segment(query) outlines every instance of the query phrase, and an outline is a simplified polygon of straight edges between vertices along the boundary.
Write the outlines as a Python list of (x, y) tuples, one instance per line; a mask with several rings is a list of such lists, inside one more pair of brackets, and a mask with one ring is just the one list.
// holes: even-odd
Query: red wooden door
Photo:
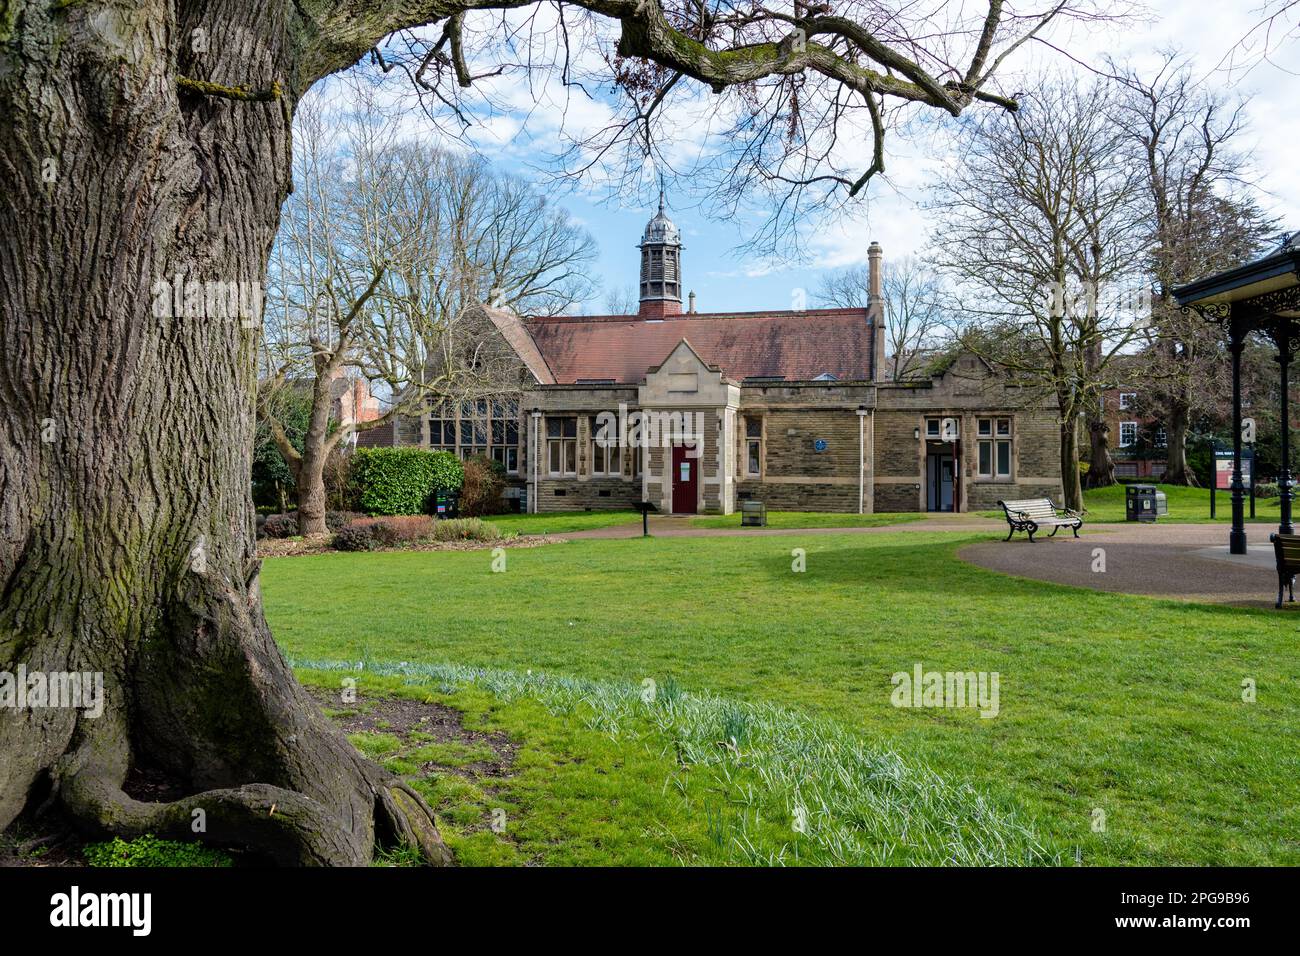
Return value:
[(672, 449), (672, 512), (680, 514), (693, 514), (697, 512), (697, 495), (699, 459), (689, 457), (687, 448), (675, 445)]

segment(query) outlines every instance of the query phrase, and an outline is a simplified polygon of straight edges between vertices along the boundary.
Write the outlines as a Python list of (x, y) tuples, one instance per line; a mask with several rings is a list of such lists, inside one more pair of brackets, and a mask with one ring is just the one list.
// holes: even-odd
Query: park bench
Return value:
[(1274, 546), (1276, 566), (1278, 576), (1278, 595), (1275, 607), (1281, 609), (1283, 602), (1283, 594), (1284, 586), (1289, 592), (1289, 600), (1294, 603), (1294, 576), (1300, 572), (1300, 535), (1287, 535), (1276, 533), (1269, 535)]
[(1032, 543), (1035, 533), (1048, 527), (1052, 528), (1051, 537), (1062, 527), (1070, 527), (1077, 539), (1079, 529), (1083, 523), (1083, 518), (1080, 513), (1067, 509), (1058, 509), (1049, 498), (1038, 498), (997, 502), (1004, 510), (1010, 529), (1006, 540), (1010, 541), (1016, 531), (1026, 531)]

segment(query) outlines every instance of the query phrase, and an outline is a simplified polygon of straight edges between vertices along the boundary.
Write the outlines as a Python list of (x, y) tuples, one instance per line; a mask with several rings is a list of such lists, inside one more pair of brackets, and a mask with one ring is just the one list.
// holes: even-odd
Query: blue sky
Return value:
[[(872, 182), (868, 196), (835, 219), (807, 223), (807, 248), (790, 262), (770, 263), (739, 250), (762, 215), (718, 222), (709, 212), (687, 178), (669, 185), (668, 211), (684, 235), (683, 285), (697, 293), (700, 311), (787, 309), (798, 289), (806, 291), (808, 305), (816, 305), (815, 292), (827, 270), (865, 261), (867, 246), (874, 238), (884, 245), (886, 258), (924, 253), (930, 224), (921, 206), (929, 186), (953, 160), (950, 137), (955, 120), (925, 124), (911, 135), (893, 134), (887, 144), (887, 177)], [(1079, 26), (1051, 38), (1081, 63), (1100, 65), (1105, 54), (1141, 65), (1156, 63), (1163, 52), (1175, 47), (1189, 56), (1194, 76), (1232, 96), (1253, 96), (1247, 115), (1251, 126), (1241, 141), (1253, 164), (1265, 204), (1292, 229), (1300, 228), (1300, 177), (1295, 174), (1293, 148), (1300, 121), (1300, 40), (1294, 39), (1250, 71), (1226, 69), (1224, 60), (1258, 21), (1260, 0), (1233, 0), (1215, 5), (1177, 0), (1153, 0), (1142, 15), (1120, 28), (1107, 24)], [(639, 170), (639, 193), (614, 197), (608, 179), (563, 186), (546, 176), (546, 161), (570, 130), (599, 128), (611, 115), (601, 99), (576, 97), (570, 90), (503, 80), (492, 92), (495, 108), (490, 120), (468, 134), (478, 149), (496, 165), (534, 180), (593, 234), (600, 248), (595, 276), (606, 290), (636, 286), (638, 263), (636, 243), (655, 206), (655, 176), (652, 170)], [(712, 134), (687, 101), (677, 114), (672, 159), (678, 170), (688, 168), (690, 156), (706, 154)], [(1005, 64), (1002, 76), (1013, 85), (1017, 73), (1050, 67), (1087, 76), (1085, 67), (1048, 48), (1031, 44)], [(869, 156), (866, 137), (844, 145), (850, 156)], [(604, 291), (581, 309), (589, 314), (606, 311)]]
[[(713, 222), (705, 211), (687, 205), (688, 196), (680, 206), (672, 195), (667, 196), (667, 212), (682, 231), (684, 250), (682, 254), (683, 289), (696, 292), (699, 311), (748, 311), (790, 308), (792, 289), (803, 284), (811, 306), (819, 270), (806, 266), (775, 270), (735, 249), (745, 238), (732, 224)], [(657, 203), (652, 200), (648, 207), (621, 208), (576, 195), (562, 198), (561, 203), (593, 234), (601, 251), (595, 267), (604, 286), (615, 289), (629, 287), (635, 300), (640, 256), (636, 246), (648, 219), (654, 214)], [(603, 295), (586, 307), (588, 313), (601, 313), (606, 309)]]

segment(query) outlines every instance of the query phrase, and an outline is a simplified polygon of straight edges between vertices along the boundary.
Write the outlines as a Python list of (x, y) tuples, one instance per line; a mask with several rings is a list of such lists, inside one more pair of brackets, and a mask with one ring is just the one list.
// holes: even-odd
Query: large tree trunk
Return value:
[(319, 369), (313, 385), (313, 400), (301, 457), (295, 468), (299, 533), (305, 536), (327, 535), (326, 513), (327, 505), (324, 478), (324, 468), (328, 455), (328, 430), (330, 407), (330, 379), (323, 377)]
[(1083, 509), (1082, 489), (1079, 466), (1078, 418), (1063, 418), (1060, 425), (1060, 456), (1063, 491), (1063, 507), (1078, 511)]
[(1110, 452), (1109, 439), (1109, 427), (1104, 417), (1089, 418), (1087, 422), (1090, 450), (1089, 466), (1086, 483), (1089, 489), (1105, 487), (1116, 483), (1114, 462)]
[[(179, 92), (177, 73), (261, 90), (286, 81), (282, 62), (292, 44), (282, 4), (182, 4), (143, 1), (132, 5), (9, 3), (0, 25), (0, 166), (0, 670), (102, 672), (107, 703), (97, 720), (78, 709), (0, 709), (0, 829), (6, 828), (32, 799), (52, 797), (94, 831), (129, 836), (150, 832), (250, 848), (287, 863), (364, 864), (378, 838), (399, 837), (418, 844), (431, 861), (448, 859), (426, 807), (396, 779), (359, 755), (298, 686), (263, 620), (249, 487), (254, 428), (254, 327), (209, 305), (193, 314), (170, 315), (161, 283), (195, 280), (260, 284), (288, 182), (291, 86), (261, 102)], [(189, 795), (170, 803), (140, 802), (122, 789), (133, 765), (163, 769)], [(192, 54), (194, 30), (204, 30), (205, 55)]]
[(1167, 463), (1163, 479), (1163, 483), (1185, 485), (1195, 487), (1199, 486), (1195, 474), (1189, 466), (1187, 458), (1186, 439), (1190, 424), (1190, 416), (1187, 403), (1172, 397), (1168, 405), (1167, 428)]

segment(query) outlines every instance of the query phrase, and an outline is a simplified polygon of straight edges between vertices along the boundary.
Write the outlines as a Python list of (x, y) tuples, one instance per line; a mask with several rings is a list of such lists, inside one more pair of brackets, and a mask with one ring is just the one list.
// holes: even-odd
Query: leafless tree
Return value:
[[(952, 301), (939, 273), (934, 267), (913, 255), (882, 263), (882, 294), (889, 355), (888, 372), (892, 380), (898, 381), (913, 375), (925, 365), (928, 351), (938, 346), (952, 331), (955, 314)], [(864, 265), (855, 265), (824, 276), (817, 293), (817, 300), (827, 307), (864, 308), (869, 305), (869, 268)]]
[(605, 300), (605, 312), (609, 315), (623, 315), (634, 314), (638, 311), (639, 302), (636, 292), (630, 284), (616, 288), (612, 288), (607, 292)]
[[(372, 59), (384, 72), (405, 71), (424, 93), (430, 115), (442, 116), (452, 107), (460, 125), (469, 126), (478, 112), (503, 106), (500, 79), (527, 78), (544, 63), (561, 76), (565, 96), (609, 106), (602, 120), (563, 126), (557, 175), (604, 183), (612, 197), (658, 185), (665, 177), (684, 180), (723, 218), (744, 211), (767, 217), (747, 238), (746, 245), (769, 256), (787, 255), (796, 247), (812, 213), (844, 212), (872, 179), (887, 171), (886, 135), (932, 110), (957, 117), (975, 102), (1013, 110), (1017, 102), (998, 81), (1008, 58), (1027, 45), (1078, 24), (1122, 19), (1137, 6), (1127, 0), (1050, 0), (1039, 7), (998, 0), (983, 4), (942, 3), (925, 7), (878, 0), (844, 0), (837, 4), (798, 0), (790, 8), (735, 0), (582, 0), (576, 3), (532, 6), (511, 17), (472, 11), (450, 19), (441, 35), (402, 31), (375, 49)], [(710, 149), (679, 148), (703, 132), (713, 134)], [(594, 93), (609, 87), (612, 76), (617, 97), (609, 103)], [(502, 46), (503, 26), (512, 46)]]
[[(400, 138), (398, 124), (371, 103), (372, 92), (363, 87), (343, 109), (304, 104), (298, 111), (294, 190), (285, 206), (269, 274), (268, 306), (263, 324), (259, 410), (295, 479), (300, 533), (326, 534), (324, 469), (330, 453), (355, 432), (377, 427), (436, 402), (469, 400), (506, 391), (518, 374), (493, 334), (468, 307), (480, 302), (535, 314), (555, 314), (593, 292), (585, 267), (594, 256), (594, 241), (524, 182), (492, 173), (484, 164)], [(390, 397), (388, 409), (374, 420), (331, 422), (329, 413), (340, 382), (363, 377), (372, 391)], [(294, 447), (275, 412), (277, 392), (285, 388), (308, 388), (311, 395), (310, 416), (301, 452)]]
[(1246, 161), (1235, 145), (1243, 126), (1243, 102), (1232, 102), (1194, 81), (1183, 59), (1169, 52), (1155, 71), (1145, 76), (1133, 69), (1114, 70), (1122, 91), (1114, 116), (1133, 143), (1144, 181), (1140, 215), (1147, 228), (1147, 263), (1155, 288), (1149, 346), (1142, 352), (1141, 375), (1149, 387), (1146, 410), (1164, 419), (1168, 457), (1164, 481), (1194, 485), (1197, 481), (1187, 462), (1187, 434), (1196, 416), (1219, 409), (1226, 400), (1222, 330), (1196, 315), (1182, 312), (1172, 300), (1173, 287), (1250, 260), (1260, 251), (1262, 241), (1276, 230), (1276, 223), (1262, 212), (1251, 193)]
[(1066, 507), (1082, 509), (1078, 426), (1088, 423), (1092, 447), (1090, 470), (1112, 470), (1101, 408), (1102, 393), (1110, 386), (1113, 361), (1138, 333), (1134, 304), (1129, 298), (1142, 246), (1137, 204), (1138, 184), (1129, 144), (1111, 118), (1113, 86), (1100, 81), (1082, 87), (1072, 80), (1043, 80), (1018, 114), (972, 125), (959, 169), (937, 189), (932, 206), (939, 219), (933, 237), (941, 264), (959, 285), (965, 313), (974, 325), (963, 341), (1035, 391), (1051, 393), (1059, 412), (1062, 477)]
[[(85, 721), (72, 709), (39, 717), (0, 707), (0, 829), (10, 826), (33, 793), (46, 792), (77, 821), (128, 838), (148, 833), (191, 840), (190, 810), (206, 807), (208, 841), (251, 848), (287, 862), (364, 865), (384, 835), (416, 844), (430, 861), (448, 859), (426, 803), (391, 774), (360, 755), (303, 691), (273, 641), (261, 604), (249, 488), (260, 333), (213, 296), (187, 294), (206, 285), (261, 288), (292, 177), (291, 128), (296, 107), (314, 84), (366, 59), (415, 83), (434, 117), (470, 122), (492, 98), (540, 92), (549, 69), (568, 98), (613, 95), (616, 119), (569, 170), (596, 165), (620, 142), (633, 167), (664, 161), (665, 107), (687, 116), (686, 90), (713, 91), (698, 102), (730, 110), (728, 199), (752, 187), (782, 190), (774, 219), (787, 223), (808, 204), (861, 191), (884, 167), (884, 129), (897, 105), (952, 118), (977, 103), (1008, 111), (1017, 105), (997, 77), (1014, 50), (1099, 12), (1096, 1), (893, 4), (878, 0), (776, 9), (722, 0), (563, 0), (554, 4), (518, 0), (137, 2), (8, 0), (0, 26), (0, 363), (0, 666), (113, 675), (103, 719)], [(133, 800), (121, 787), (138, 760), (161, 767), (189, 797), (154, 804)], [(182, 298), (153, 294), (168, 283), (186, 287)]]

